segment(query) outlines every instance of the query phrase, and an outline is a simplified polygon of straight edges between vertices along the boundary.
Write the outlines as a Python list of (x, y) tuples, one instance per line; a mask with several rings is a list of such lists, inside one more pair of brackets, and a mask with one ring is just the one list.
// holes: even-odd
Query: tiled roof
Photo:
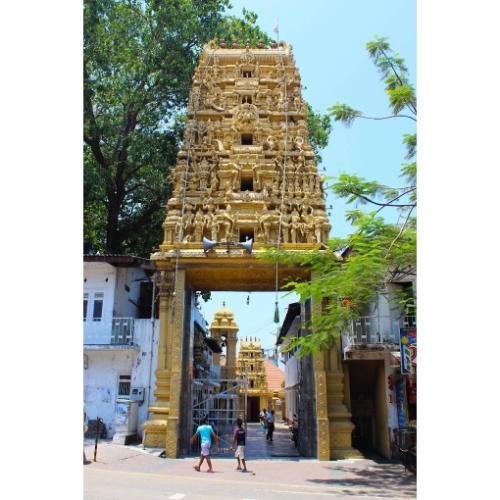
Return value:
[(275, 365), (268, 359), (264, 359), (264, 367), (266, 372), (267, 382), (269, 389), (274, 390), (280, 390), (284, 381), (284, 372), (280, 368)]

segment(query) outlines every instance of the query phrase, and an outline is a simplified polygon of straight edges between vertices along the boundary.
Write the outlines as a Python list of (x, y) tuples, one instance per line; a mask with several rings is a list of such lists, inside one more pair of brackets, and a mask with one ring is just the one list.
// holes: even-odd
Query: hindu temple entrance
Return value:
[[(188, 106), (184, 142), (171, 173), (172, 189), (167, 205), (163, 241), (151, 259), (158, 271), (160, 331), (154, 400), (149, 407), (150, 418), (144, 425), (144, 446), (165, 447), (168, 458), (185, 454), (193, 420), (188, 417), (190, 409), (195, 409), (192, 396), (195, 292), (217, 290), (248, 291), (279, 291), (290, 280), (310, 280), (310, 270), (302, 266), (278, 264), (272, 257), (262, 258), (272, 248), (298, 254), (313, 249), (326, 248), (330, 226), (326, 211), (322, 180), (317, 170), (315, 154), (308, 140), (307, 107), (301, 96), (301, 83), (291, 47), (284, 43), (255, 47), (212, 43), (204, 47), (195, 73)], [(330, 352), (315, 355), (313, 360), (314, 372), (314, 418), (310, 421), (317, 441), (318, 458), (325, 460), (349, 456), (352, 451), (350, 414), (343, 403), (343, 375), (337, 359), (339, 346), (335, 345)], [(232, 329), (226, 329), (227, 338), (231, 339)]]

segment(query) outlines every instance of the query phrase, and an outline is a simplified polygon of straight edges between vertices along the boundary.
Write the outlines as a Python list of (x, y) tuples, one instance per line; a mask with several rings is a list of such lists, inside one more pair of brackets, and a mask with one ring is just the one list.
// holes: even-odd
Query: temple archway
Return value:
[[(326, 248), (330, 225), (326, 214), (322, 180), (318, 173), (314, 153), (308, 141), (306, 106), (301, 96), (300, 76), (295, 64), (291, 46), (284, 43), (268, 48), (228, 48), (211, 43), (203, 49), (193, 80), (183, 147), (172, 172), (173, 193), (167, 203), (163, 242), (151, 258), (158, 270), (160, 299), (160, 336), (156, 377), (155, 401), (150, 408), (151, 417), (145, 425), (145, 446), (165, 446), (168, 457), (182, 456), (190, 430), (185, 421), (189, 400), (189, 360), (190, 326), (195, 291), (278, 291), (290, 279), (311, 279), (310, 271), (302, 267), (278, 265), (260, 258), (266, 250), (273, 247), (292, 252), (304, 252), (316, 248)], [(318, 459), (343, 458), (354, 454), (351, 444), (352, 423), (343, 399), (343, 375), (337, 344), (329, 352), (315, 355), (313, 379), (316, 447)]]

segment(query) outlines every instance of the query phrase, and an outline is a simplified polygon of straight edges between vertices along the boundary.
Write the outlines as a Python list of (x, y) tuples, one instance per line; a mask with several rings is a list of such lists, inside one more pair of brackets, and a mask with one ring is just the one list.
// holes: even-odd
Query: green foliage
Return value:
[(316, 156), (316, 160), (318, 164), (322, 162), (322, 158), (319, 152), (320, 149), (324, 149), (328, 144), (330, 132), (331, 132), (331, 120), (328, 114), (323, 115), (314, 112), (310, 104), (306, 103), (307, 109), (307, 122), (309, 134), (309, 142)]
[(408, 84), (403, 84), (387, 90), (389, 97), (390, 104), (392, 108), (395, 115), (399, 113), (406, 107), (414, 108), (416, 105), (415, 89), (410, 85)]
[(164, 218), (164, 206), (170, 191), (168, 172), (174, 166), (184, 127), (183, 115), (189, 93), (192, 76), (202, 45), (215, 37), (234, 37), (240, 40), (270, 40), (256, 25), (257, 15), (245, 10), (243, 19), (223, 15), (229, 0), (86, 0), (84, 4), (84, 239), (96, 249), (110, 253), (125, 253), (147, 256), (162, 239), (161, 225)]
[(417, 136), (415, 132), (411, 134), (404, 134), (403, 137), (403, 143), (407, 148), (407, 154), (405, 158), (407, 159), (411, 159), (415, 157), (416, 153), (417, 140)]
[(251, 47), (255, 48), (260, 41), (267, 45), (271, 42), (271, 38), (261, 30), (257, 23), (258, 15), (244, 8), (242, 11), (243, 18), (239, 18), (235, 16), (225, 16), (215, 34), (215, 38), (224, 40), (229, 44), (236, 43), (240, 46), (244, 46), (245, 42), (249, 42)]
[[(290, 343), (289, 348), (299, 347), (299, 355), (303, 356), (329, 347), (333, 339), (345, 328), (349, 321), (363, 314), (370, 303), (378, 292), (383, 290), (387, 281), (403, 274), (408, 275), (415, 267), (415, 252), (416, 236), (414, 223), (409, 224), (399, 237), (397, 245), (391, 245), (401, 229), (396, 225), (385, 223), (384, 219), (373, 212), (366, 214), (360, 211), (355, 211), (350, 213), (356, 230), (346, 239), (334, 238), (329, 241), (329, 251), (312, 251), (303, 256), (284, 251), (273, 250), (266, 253), (265, 259), (276, 260), (283, 264), (293, 264), (307, 267), (312, 273), (312, 281), (293, 281), (288, 283), (287, 287), (299, 295), (302, 302), (312, 298), (313, 303), (324, 303), (321, 314), (313, 312), (311, 323), (306, 326), (312, 333), (296, 338)], [(338, 259), (333, 255), (336, 249), (347, 244), (354, 250), (343, 260)]]
[[(337, 197), (344, 198), (349, 204), (364, 205), (375, 205), (378, 209), (366, 213), (357, 208), (347, 211), (346, 218), (353, 226), (353, 232), (346, 239), (332, 238), (329, 242), (329, 250), (310, 251), (306, 255), (274, 250), (267, 252), (264, 258), (286, 264), (292, 264), (306, 267), (312, 271), (312, 281), (288, 282), (288, 287), (300, 296), (302, 302), (312, 298), (313, 304), (322, 304), (321, 312), (313, 310), (310, 325), (304, 325), (309, 333), (291, 341), (287, 349), (299, 348), (298, 355), (302, 356), (330, 347), (334, 338), (340, 334), (351, 320), (364, 314), (377, 293), (384, 291), (388, 282), (412, 279), (416, 271), (416, 218), (411, 216), (416, 206), (416, 161), (401, 166), (401, 175), (408, 184), (401, 188), (395, 188), (348, 173), (341, 173), (328, 187)], [(367, 50), (384, 81), (392, 115), (384, 118), (371, 118), (349, 106), (338, 102), (328, 110), (333, 119), (349, 127), (357, 118), (384, 119), (402, 116), (416, 119), (416, 101), (414, 88), (408, 81), (407, 69), (404, 60), (391, 49), (387, 39), (378, 37), (367, 44)], [(406, 160), (414, 160), (416, 153), (416, 132), (403, 135), (403, 142), (407, 149)], [(397, 209), (404, 220), (403, 224), (388, 224), (379, 212), (386, 208)], [(414, 298), (405, 290), (394, 297), (395, 304), (402, 307), (415, 306)], [(342, 259), (335, 256), (335, 250), (347, 246), (348, 250)], [(404, 108), (410, 115), (399, 115)]]
[(345, 126), (350, 127), (355, 119), (362, 116), (361, 112), (350, 107), (348, 105), (337, 102), (336, 104), (328, 109), (330, 113), (334, 118), (334, 120), (343, 123)]

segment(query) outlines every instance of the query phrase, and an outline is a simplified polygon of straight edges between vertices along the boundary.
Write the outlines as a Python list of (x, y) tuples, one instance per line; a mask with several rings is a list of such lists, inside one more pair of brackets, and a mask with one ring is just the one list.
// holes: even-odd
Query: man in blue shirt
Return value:
[(208, 416), (205, 416), (190, 440), (191, 445), (194, 441), (198, 434), (201, 440), (201, 448), (200, 459), (199, 464), (194, 466), (195, 470), (200, 471), (200, 468), (205, 458), (206, 458), (209, 468), (207, 472), (213, 472), (212, 467), (210, 456), (210, 450), (212, 441), (212, 437), (218, 445), (218, 438), (213, 430), (212, 426), (208, 424)]

